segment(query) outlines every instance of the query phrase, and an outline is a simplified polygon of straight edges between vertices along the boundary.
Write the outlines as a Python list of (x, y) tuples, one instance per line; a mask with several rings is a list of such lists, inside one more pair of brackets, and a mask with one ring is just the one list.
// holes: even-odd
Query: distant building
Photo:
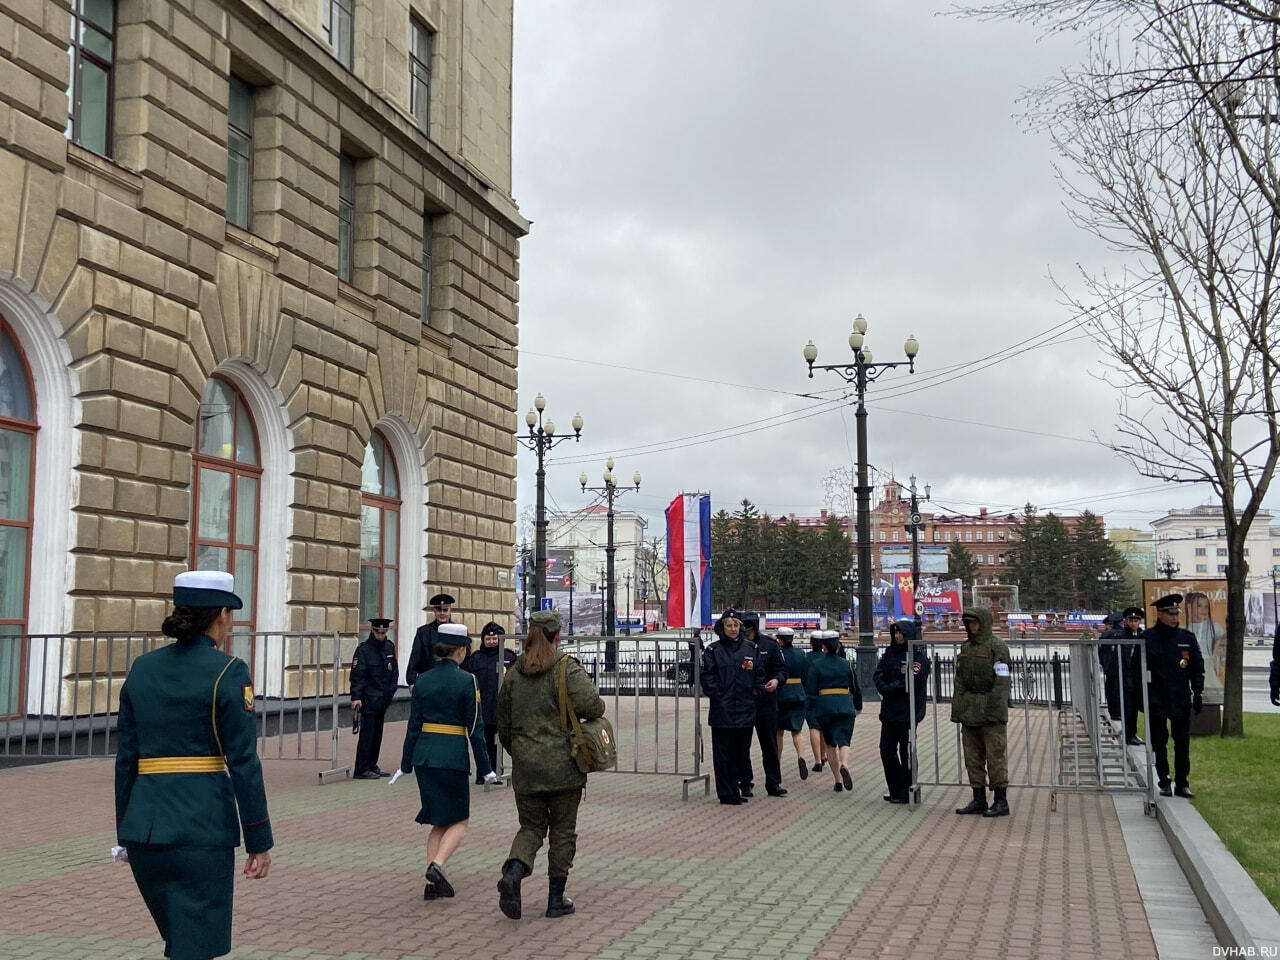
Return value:
[[(572, 551), (575, 564), (575, 590), (585, 593), (598, 590), (605, 580), (607, 533), (607, 506), (594, 504), (576, 513), (548, 513), (547, 550)], [(631, 577), (631, 604), (636, 611), (641, 609), (641, 581), (642, 567), (638, 559), (639, 550), (643, 547), (648, 523), (639, 513), (614, 508), (614, 531), (615, 601), (617, 614), (628, 614), (626, 578)], [(648, 609), (652, 609), (657, 602), (653, 586), (649, 585)]]
[[(1177, 576), (1184, 578), (1225, 578), (1227, 571), (1227, 543), (1221, 507), (1216, 505), (1202, 505), (1187, 509), (1172, 509), (1151, 523), (1154, 533), (1155, 567), (1157, 571), (1167, 558), (1178, 567)], [(1280, 564), (1280, 529), (1271, 525), (1272, 513), (1260, 509), (1251, 527), (1244, 549), (1245, 559), (1249, 566), (1247, 589), (1271, 591), (1271, 577), (1273, 569)]]
[(1152, 578), (1156, 576), (1156, 550), (1152, 533), (1134, 528), (1118, 528), (1108, 529), (1107, 538), (1124, 558), (1135, 575), (1139, 578)]

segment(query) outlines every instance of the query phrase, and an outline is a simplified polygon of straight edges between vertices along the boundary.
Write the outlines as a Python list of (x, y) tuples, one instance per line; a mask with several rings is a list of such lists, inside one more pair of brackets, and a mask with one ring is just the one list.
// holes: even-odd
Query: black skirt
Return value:
[(165, 955), (173, 960), (206, 960), (230, 953), (235, 859), (235, 848), (147, 846), (131, 843), (128, 848), (129, 862), (139, 890), (166, 944)]

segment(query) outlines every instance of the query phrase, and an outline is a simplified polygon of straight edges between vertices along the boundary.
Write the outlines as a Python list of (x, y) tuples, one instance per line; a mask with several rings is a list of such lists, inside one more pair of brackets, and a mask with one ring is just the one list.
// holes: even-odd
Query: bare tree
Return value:
[(1009, 1), (987, 9), (1093, 31), (1084, 64), (1040, 91), (1032, 102), (1032, 116), (1044, 121), (1063, 160), (1058, 170), (1075, 222), (1122, 254), (1126, 265), (1111, 273), (1082, 272), (1084, 294), (1065, 294), (1113, 362), (1105, 378), (1122, 392), (1114, 449), (1145, 475), (1173, 482), (1207, 484), (1221, 505), (1227, 544), (1228, 607), (1224, 736), (1243, 736), (1242, 664), (1247, 574), (1244, 544), (1274, 475), (1280, 452), (1276, 399), (1276, 276), (1280, 266), (1280, 183), (1275, 156), (1280, 134), (1276, 67), (1279, 5), (1239, 2), (1146, 2), (1110, 0), (1037, 3)]
[(641, 575), (647, 582), (649, 593), (649, 603), (657, 606), (659, 621), (666, 621), (665, 611), (669, 579), (666, 557), (666, 542), (664, 536), (654, 536), (643, 541), (637, 551), (637, 564)]

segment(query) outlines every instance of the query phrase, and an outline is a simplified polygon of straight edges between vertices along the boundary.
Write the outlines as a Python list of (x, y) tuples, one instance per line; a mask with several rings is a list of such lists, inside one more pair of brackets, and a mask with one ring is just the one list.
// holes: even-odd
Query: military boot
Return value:
[(995, 800), (988, 810), (983, 811), (983, 816), (988, 818), (993, 817), (1006, 816), (1010, 815), (1010, 809), (1007, 800), (1006, 792), (1007, 788), (997, 788), (994, 788)]
[(969, 804), (955, 810), (955, 813), (959, 815), (978, 814), (985, 814), (988, 809), (988, 805), (986, 801), (986, 793), (984, 787), (973, 787), (973, 798)]
[(522, 911), (521, 891), (521, 880), (531, 871), (523, 862), (515, 858), (509, 858), (503, 865), (501, 878), (498, 882), (499, 904), (502, 913), (510, 919), (520, 919)]
[(549, 877), (549, 888), (548, 903), (545, 916), (551, 918), (569, 915), (575, 912), (574, 902), (563, 895), (568, 877)]

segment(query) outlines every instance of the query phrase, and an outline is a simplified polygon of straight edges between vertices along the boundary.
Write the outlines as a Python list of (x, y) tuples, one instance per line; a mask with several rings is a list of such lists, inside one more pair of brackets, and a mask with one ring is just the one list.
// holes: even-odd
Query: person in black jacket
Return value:
[(908, 643), (918, 640), (917, 624), (907, 619), (891, 624), (889, 645), (882, 654), (875, 669), (873, 681), (882, 703), (880, 713), (881, 731), (879, 748), (888, 791), (882, 799), (895, 804), (908, 804), (912, 773), (909, 745), (911, 693), (907, 685), (908, 672), (913, 678), (915, 705), (914, 723), (918, 724), (924, 717), (927, 704), (927, 682), (930, 666), (926, 650), (918, 645), (914, 650), (908, 670)]
[[(1174, 795), (1190, 799), (1193, 795), (1188, 786), (1190, 766), (1189, 748), (1190, 716), (1201, 712), (1204, 681), (1204, 661), (1194, 634), (1179, 627), (1181, 595), (1174, 593), (1156, 600), (1153, 605), (1157, 612), (1157, 624), (1142, 633), (1141, 638), (1145, 644), (1150, 681), (1148, 685), (1149, 734), (1162, 796)], [(1171, 736), (1174, 743), (1174, 789), (1170, 791), (1170, 776), (1166, 743)]]
[(764, 685), (764, 671), (756, 645), (741, 636), (741, 621), (731, 607), (724, 612), (713, 628), (717, 638), (703, 650), (700, 683), (709, 703), (708, 723), (712, 732), (713, 765), (717, 795), (722, 804), (738, 805), (747, 801), (742, 795), (743, 785), (751, 782), (750, 742), (756, 716), (756, 701)]
[[(787, 792), (781, 785), (781, 772), (777, 742), (778, 720), (778, 690), (788, 677), (787, 666), (779, 644), (772, 636), (759, 632), (759, 613), (743, 612), (742, 628), (745, 639), (756, 644), (765, 675), (765, 683), (757, 700), (755, 729), (762, 756), (767, 795), (778, 797), (786, 796)], [(741, 792), (744, 797), (752, 796), (753, 779), (749, 779)]]
[(451, 606), (456, 602), (450, 594), (441, 593), (432, 597), (429, 602), (434, 612), (434, 620), (417, 628), (406, 668), (406, 682), (408, 686), (413, 687), (417, 677), (431, 669), (436, 660), (434, 652), (437, 632), (441, 624), (451, 622)]
[(352, 661), (349, 686), (353, 713), (358, 710), (360, 726), (354, 768), (354, 777), (358, 779), (377, 779), (391, 774), (381, 772), (378, 763), (383, 733), (384, 718), (398, 685), (399, 676), (394, 643), (388, 638), (388, 630), (393, 621), (386, 618), (369, 618), (370, 632), (366, 640), (357, 646)]
[(1270, 698), (1273, 705), (1280, 706), (1280, 623), (1277, 623), (1273, 644), (1273, 655), (1271, 663), (1269, 676)]
[[(1135, 663), (1137, 646), (1136, 642), (1117, 644), (1100, 644), (1098, 653), (1104, 676), (1104, 686), (1109, 716), (1113, 719), (1122, 719), (1127, 745), (1141, 746), (1144, 742), (1136, 736), (1140, 696), (1137, 679), (1139, 670)], [(1122, 614), (1114, 614), (1109, 617), (1112, 627), (1101, 634), (1100, 639), (1136, 641), (1142, 633), (1143, 611), (1140, 607), (1132, 606), (1125, 609)]]
[[(480, 691), (485, 740), (490, 764), (494, 771), (498, 771), (497, 728), (497, 700), (503, 674), (514, 663), (516, 656), (514, 651), (502, 648), (502, 641), (505, 631), (497, 622), (492, 621), (483, 626), (481, 644), (463, 663), (463, 669), (475, 677)], [(483, 784), (483, 776), (477, 768), (476, 784)]]

